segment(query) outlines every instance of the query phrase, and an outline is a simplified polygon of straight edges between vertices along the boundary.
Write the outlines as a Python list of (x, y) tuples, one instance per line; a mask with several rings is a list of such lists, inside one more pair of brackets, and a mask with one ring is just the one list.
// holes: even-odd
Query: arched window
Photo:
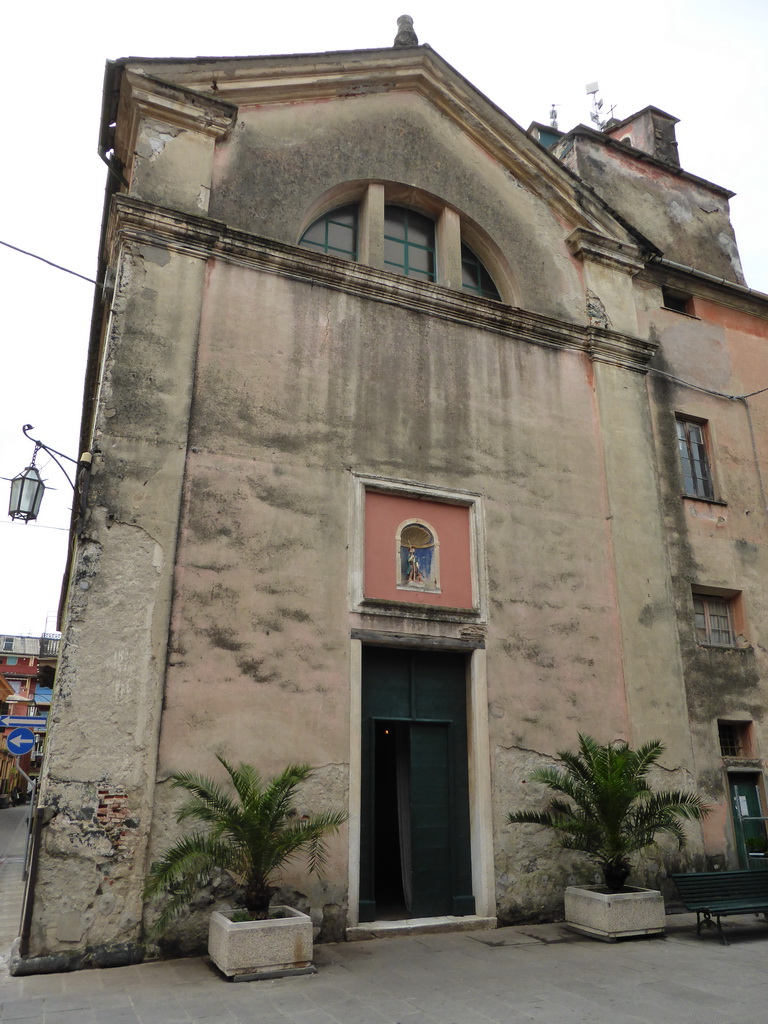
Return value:
[[(415, 190), (391, 183), (356, 184), (344, 191), (343, 198), (348, 199), (362, 192), (360, 202), (350, 202), (332, 209), (313, 221), (300, 238), (300, 246), (351, 261), (360, 261), (412, 279), (458, 289), (494, 301), (510, 301), (508, 294), (503, 300), (496, 283), (484, 263), (462, 239), (466, 227), (470, 238), (479, 231), (466, 225), (458, 212), (428, 194), (416, 195)], [(413, 209), (412, 203), (418, 203), (421, 197), (426, 213)], [(495, 251), (493, 243), (488, 239), (488, 250)], [(503, 257), (499, 254), (499, 262), (503, 267)]]
[(395, 273), (431, 282), (436, 281), (435, 264), (435, 237), (434, 222), (424, 215), (408, 209), (390, 204), (385, 206), (384, 233), (384, 259), (385, 267)]
[(300, 245), (318, 250), (348, 260), (357, 261), (357, 232), (358, 204), (349, 204), (331, 211), (318, 219), (310, 226), (301, 238)]
[(411, 589), (434, 593), (440, 592), (439, 579), (439, 545), (435, 531), (430, 525), (420, 520), (406, 520), (397, 530), (397, 589)]
[(462, 274), (462, 288), (483, 297), (500, 301), (500, 295), (493, 280), (483, 264), (470, 248), (463, 242), (461, 248)]

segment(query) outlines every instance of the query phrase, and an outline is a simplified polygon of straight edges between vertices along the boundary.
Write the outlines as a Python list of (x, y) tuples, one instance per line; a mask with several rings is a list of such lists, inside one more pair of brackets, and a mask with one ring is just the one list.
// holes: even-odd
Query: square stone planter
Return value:
[(608, 893), (605, 886), (569, 886), (565, 893), (565, 921), (567, 926), (573, 930), (610, 942), (626, 937), (664, 934), (665, 929), (665, 905), (660, 891), (628, 886), (625, 893)]
[(228, 977), (238, 982), (315, 972), (312, 962), (313, 950), (313, 931), (311, 917), (290, 907), (280, 906), (271, 909), (287, 916), (261, 921), (232, 922), (230, 913), (213, 912), (210, 919), (208, 943), (209, 955), (218, 968)]

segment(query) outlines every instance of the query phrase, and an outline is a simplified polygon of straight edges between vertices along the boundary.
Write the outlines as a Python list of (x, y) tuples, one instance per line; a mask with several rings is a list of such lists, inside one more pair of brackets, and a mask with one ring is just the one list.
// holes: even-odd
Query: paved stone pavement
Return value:
[[(721, 946), (714, 932), (697, 938), (693, 915), (669, 916), (667, 938), (605, 944), (571, 934), (560, 924), (512, 927), (492, 931), (399, 937), (316, 947), (317, 975), (247, 983), (228, 982), (203, 958), (150, 963), (129, 967), (11, 978), (3, 964), (17, 927), (20, 893), (21, 862), (15, 851), (24, 839), (20, 824), (4, 852), (0, 846), (0, 900), (5, 911), (0, 918), (0, 1021), (21, 1024), (353, 1024), (579, 1024), (763, 1024), (768, 1020), (768, 925), (752, 916), (730, 920), (726, 929), (732, 945)], [(0, 814), (18, 813), (23, 825), (23, 808)]]

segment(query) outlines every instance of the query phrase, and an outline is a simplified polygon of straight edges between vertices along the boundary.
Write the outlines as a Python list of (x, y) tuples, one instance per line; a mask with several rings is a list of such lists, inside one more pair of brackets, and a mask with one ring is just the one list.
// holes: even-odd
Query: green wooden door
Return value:
[(760, 797), (759, 776), (751, 773), (729, 775), (729, 779), (736, 844), (741, 868), (759, 869), (763, 870), (768, 869), (768, 857), (764, 852), (754, 849), (755, 845), (764, 846), (766, 837), (766, 825)]
[(415, 723), (410, 724), (410, 780), (412, 917), (444, 916), (452, 913), (451, 863), (452, 859), (450, 761), (450, 725), (443, 723)]
[[(392, 876), (387, 874), (382, 859), (396, 859), (403, 876), (402, 891), (407, 917), (474, 914), (471, 875), (466, 709), (466, 663), (464, 655), (381, 648), (364, 648), (361, 738), (362, 750), (361, 862), (360, 867), (360, 921), (375, 920), (383, 888), (391, 889)], [(385, 747), (397, 736), (397, 766)], [(392, 801), (399, 801), (399, 813), (407, 815), (407, 821), (397, 823)]]

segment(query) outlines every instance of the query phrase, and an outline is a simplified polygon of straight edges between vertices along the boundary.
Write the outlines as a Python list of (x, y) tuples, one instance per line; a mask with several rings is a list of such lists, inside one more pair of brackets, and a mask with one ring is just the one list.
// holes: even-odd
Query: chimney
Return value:
[(605, 130), (605, 134), (618, 141), (623, 141), (662, 162), (676, 168), (680, 167), (675, 130), (675, 125), (680, 120), (653, 106), (649, 107), (619, 122), (609, 123)]

